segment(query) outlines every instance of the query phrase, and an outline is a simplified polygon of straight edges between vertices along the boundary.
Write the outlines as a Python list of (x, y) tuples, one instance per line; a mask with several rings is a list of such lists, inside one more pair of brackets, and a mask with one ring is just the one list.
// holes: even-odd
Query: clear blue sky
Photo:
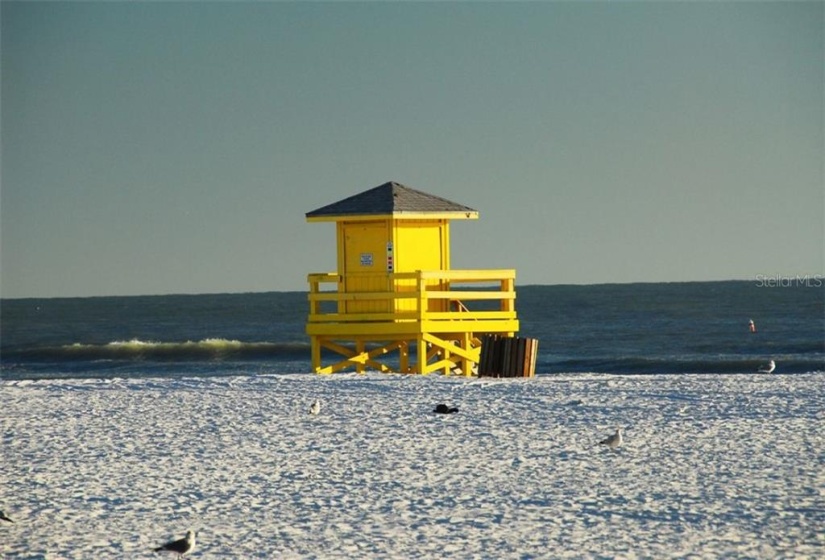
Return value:
[(21, 3), (2, 1), (2, 157), (0, 294), (4, 297), (111, 295), (306, 290), (306, 273), (335, 270), (335, 226), (305, 222), (304, 213), (392, 180), (478, 209), (481, 219), (452, 225), (452, 268), (516, 268), (518, 284), (540, 284), (737, 279), (825, 272), (825, 186), (823, 180), (823, 2), (631, 3), (232, 3), (98, 2)]

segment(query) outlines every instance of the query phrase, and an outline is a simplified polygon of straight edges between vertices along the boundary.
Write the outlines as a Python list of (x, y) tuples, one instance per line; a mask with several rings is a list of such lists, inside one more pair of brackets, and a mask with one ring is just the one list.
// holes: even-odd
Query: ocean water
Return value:
[[(753, 373), (770, 358), (777, 362), (776, 375), (825, 371), (825, 283), (819, 277), (790, 281), (750, 281), (590, 285), (586, 286), (518, 286), (517, 310), (521, 324), (520, 336), (539, 339), (537, 374), (596, 372), (612, 374), (701, 373)], [(224, 376), (311, 372), (309, 338), (303, 333), (308, 309), (306, 292), (274, 292), (268, 293), (0, 300), (0, 379)], [(753, 319), (758, 332), (749, 333), (748, 320)]]

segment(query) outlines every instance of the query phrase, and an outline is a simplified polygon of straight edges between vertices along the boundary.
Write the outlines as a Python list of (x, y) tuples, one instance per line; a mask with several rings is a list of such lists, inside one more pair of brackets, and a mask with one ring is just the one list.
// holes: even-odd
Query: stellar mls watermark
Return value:
[(820, 288), (825, 286), (825, 276), (821, 275), (796, 275), (792, 276), (776, 274), (777, 275), (765, 275), (761, 274), (756, 276), (756, 287), (779, 288), (797, 288), (801, 287), (814, 288)]

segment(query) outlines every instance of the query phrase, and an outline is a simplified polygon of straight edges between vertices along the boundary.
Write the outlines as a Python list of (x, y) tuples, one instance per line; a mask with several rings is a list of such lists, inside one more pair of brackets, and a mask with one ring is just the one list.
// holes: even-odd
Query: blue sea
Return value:
[[(592, 372), (613, 374), (702, 373), (752, 373), (771, 358), (777, 362), (775, 374), (825, 372), (825, 283), (818, 277), (785, 282), (752, 281), (538, 286), (517, 286), (517, 310), (521, 324), (520, 336), (539, 339), (537, 374)], [(308, 309), (306, 292), (263, 293), (0, 300), (0, 377), (5, 380), (75, 378), (224, 376), (311, 372), (309, 338), (303, 333)], [(751, 318), (758, 332), (748, 332)]]

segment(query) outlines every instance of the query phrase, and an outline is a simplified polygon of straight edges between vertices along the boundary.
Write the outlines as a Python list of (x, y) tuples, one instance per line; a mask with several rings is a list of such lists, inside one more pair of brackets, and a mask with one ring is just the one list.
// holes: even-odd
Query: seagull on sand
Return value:
[(156, 552), (166, 551), (176, 553), (180, 558), (193, 550), (195, 546), (195, 533), (193, 530), (189, 530), (184, 538), (171, 541), (153, 550)]
[(615, 434), (614, 434), (599, 442), (600, 445), (606, 445), (612, 449), (615, 449), (622, 445), (623, 441), (622, 433), (621, 428), (617, 428)]
[(321, 405), (321, 403), (319, 399), (315, 399), (315, 400), (310, 407), (309, 412), (312, 415), (318, 415), (320, 411)]
[(775, 369), (776, 365), (774, 360), (770, 360), (768, 364), (761, 367), (758, 370), (759, 373), (768, 373), (766, 374), (772, 373)]
[(0, 510), (0, 520), (6, 521), (11, 523), (15, 522), (2, 510)]

